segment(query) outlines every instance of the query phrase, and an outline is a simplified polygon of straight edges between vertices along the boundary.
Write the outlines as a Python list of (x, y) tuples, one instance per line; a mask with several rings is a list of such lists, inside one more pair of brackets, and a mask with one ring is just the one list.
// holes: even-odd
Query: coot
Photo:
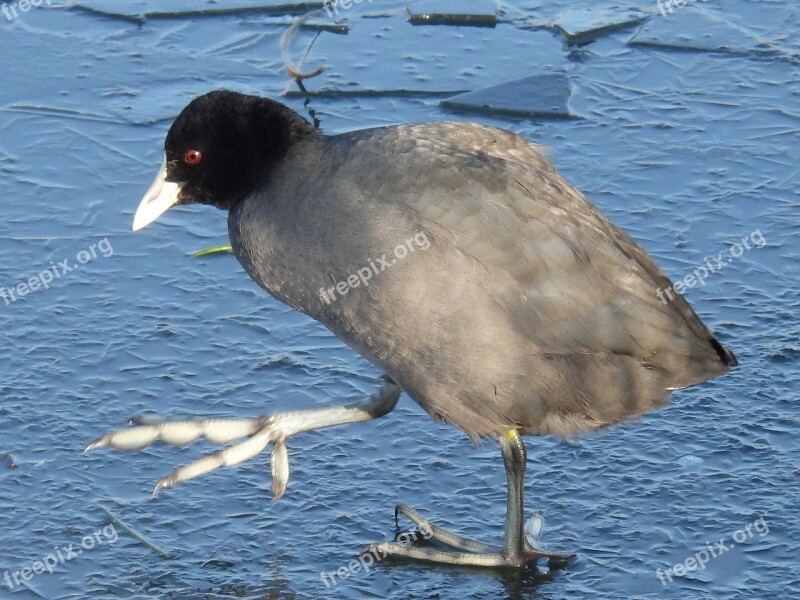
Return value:
[(392, 410), (402, 389), (435, 419), (455, 425), (472, 437), (499, 438), (509, 484), (504, 546), (496, 547), (460, 537), (434, 526), (407, 505), (397, 509), (456, 553), (385, 542), (371, 549), (382, 554), (452, 564), (518, 567), (535, 558), (565, 559), (570, 556), (534, 549), (523, 535), (523, 481), (527, 455), (520, 435), (568, 436), (633, 418), (666, 402), (671, 391), (704, 382), (737, 365), (735, 355), (720, 344), (643, 249), (562, 178), (539, 147), (508, 131), (464, 122), (440, 122), (375, 128), (332, 136), (323, 135), (292, 110), (273, 100), (217, 90), (194, 99), (181, 113), (166, 135), (164, 164), (136, 212), (133, 228), (139, 230), (174, 205), (201, 203), (229, 211), (229, 235), (234, 253), (250, 276), (272, 296), (321, 323), (386, 374), (378, 391), (365, 401), (338, 408), (293, 411), (252, 419), (151, 422), (101, 437), (89, 446), (136, 450), (158, 440), (182, 445), (203, 437), (228, 447), (162, 478), (156, 490), (253, 457), (272, 444), (273, 488), (279, 498), (288, 482), (287, 438), (300, 432), (379, 417)]

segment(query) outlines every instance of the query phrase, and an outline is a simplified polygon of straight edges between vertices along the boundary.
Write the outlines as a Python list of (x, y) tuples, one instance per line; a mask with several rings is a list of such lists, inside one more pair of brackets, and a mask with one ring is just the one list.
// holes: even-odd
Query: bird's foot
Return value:
[[(551, 567), (563, 564), (574, 558), (574, 554), (556, 553), (538, 549), (525, 542), (522, 551), (510, 556), (503, 547), (487, 544), (457, 535), (435, 525), (423, 517), (415, 510), (404, 504), (398, 504), (395, 512), (396, 520), (401, 513), (411, 520), (419, 530), (417, 535), (400, 534), (399, 541), (372, 544), (364, 549), (363, 554), (373, 554), (377, 560), (388, 558), (406, 559), (443, 564), (489, 568), (520, 568), (541, 559), (548, 559)], [(433, 539), (457, 551), (447, 551), (418, 547), (411, 544), (421, 539), (426, 540)]]
[(157, 482), (154, 492), (194, 478), (224, 466), (233, 466), (249, 460), (262, 453), (269, 444), (273, 446), (271, 457), (273, 501), (278, 501), (288, 486), (289, 468), (286, 441), (292, 435), (321, 428), (373, 419), (385, 414), (393, 408), (400, 394), (400, 388), (386, 376), (379, 390), (362, 402), (338, 407), (282, 412), (268, 416), (246, 419), (217, 419), (171, 420), (142, 416), (132, 421), (136, 426), (103, 435), (89, 444), (85, 451), (108, 447), (124, 451), (138, 451), (159, 440), (175, 446), (188, 445), (203, 437), (215, 445), (226, 445), (227, 447), (180, 468)]
[(281, 426), (283, 422), (280, 418), (266, 417), (247, 419), (218, 419), (184, 420), (155, 419), (149, 415), (131, 419), (136, 426), (106, 434), (94, 440), (86, 447), (85, 451), (108, 447), (123, 451), (138, 451), (160, 440), (168, 444), (178, 446), (188, 445), (203, 437), (215, 445), (226, 445), (242, 438), (247, 439), (208, 455), (178, 469), (156, 483), (153, 493), (199, 476), (225, 466), (233, 466), (249, 460), (262, 453), (269, 444), (274, 445), (271, 456), (274, 500), (279, 500), (288, 485), (289, 469), (286, 442), (289, 433)]

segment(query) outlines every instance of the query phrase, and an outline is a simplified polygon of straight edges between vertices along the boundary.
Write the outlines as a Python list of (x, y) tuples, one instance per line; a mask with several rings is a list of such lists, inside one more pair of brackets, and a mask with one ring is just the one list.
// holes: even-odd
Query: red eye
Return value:
[(201, 162), (202, 156), (200, 152), (196, 150), (188, 150), (184, 156), (184, 160), (187, 164), (192, 165), (196, 165)]

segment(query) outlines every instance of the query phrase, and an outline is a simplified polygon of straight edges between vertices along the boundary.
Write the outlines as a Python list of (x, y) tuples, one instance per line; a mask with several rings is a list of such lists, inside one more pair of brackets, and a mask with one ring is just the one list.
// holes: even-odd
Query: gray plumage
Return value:
[[(466, 123), (435, 123), (378, 128), (335, 136), (311, 135), (292, 145), (271, 173), (266, 185), (231, 208), (228, 229), (234, 253), (252, 277), (276, 298), (315, 319), (389, 375), (433, 417), (454, 424), (472, 436), (497, 436), (515, 427), (525, 434), (569, 435), (631, 418), (665, 403), (670, 392), (721, 375), (736, 363), (733, 354), (723, 349), (681, 296), (664, 305), (655, 292), (672, 285), (646, 252), (559, 175), (540, 148), (507, 131)], [(395, 264), (327, 302), (320, 292), (343, 282), (384, 255)], [(431, 245), (411, 244), (405, 258), (395, 258), (394, 249), (416, 236)]]

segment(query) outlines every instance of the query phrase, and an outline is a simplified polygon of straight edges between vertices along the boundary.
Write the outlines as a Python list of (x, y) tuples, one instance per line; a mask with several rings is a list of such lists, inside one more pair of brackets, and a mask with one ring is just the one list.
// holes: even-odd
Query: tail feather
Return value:
[(738, 359), (732, 351), (722, 346), (716, 338), (710, 338), (709, 342), (720, 358), (721, 362), (728, 367), (734, 367), (738, 366)]

